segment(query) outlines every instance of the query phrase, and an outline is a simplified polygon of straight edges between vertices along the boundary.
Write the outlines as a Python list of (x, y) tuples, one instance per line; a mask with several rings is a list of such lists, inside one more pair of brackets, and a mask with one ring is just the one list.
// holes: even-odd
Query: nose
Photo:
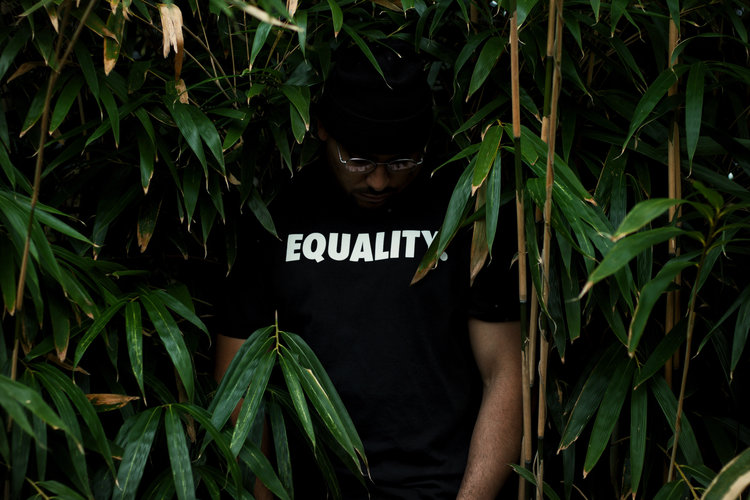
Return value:
[(367, 175), (366, 180), (367, 185), (371, 188), (376, 191), (381, 191), (387, 188), (390, 180), (389, 175), (387, 168), (383, 165), (379, 163), (374, 170)]

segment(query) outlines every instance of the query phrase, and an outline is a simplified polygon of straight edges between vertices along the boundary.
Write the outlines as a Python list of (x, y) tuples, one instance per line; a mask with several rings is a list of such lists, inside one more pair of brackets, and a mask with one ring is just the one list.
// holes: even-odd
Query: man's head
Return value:
[(370, 48), (385, 76), (385, 81), (358, 47), (344, 51), (337, 60), (318, 107), (318, 137), (326, 143), (326, 158), (341, 186), (363, 207), (375, 207), (383, 205), (391, 196), (406, 187), (416, 176), (421, 167), (423, 153), (433, 121), (433, 105), (432, 96), (423, 71), (423, 63), (407, 43), (392, 42), (387, 45), (374, 45)]

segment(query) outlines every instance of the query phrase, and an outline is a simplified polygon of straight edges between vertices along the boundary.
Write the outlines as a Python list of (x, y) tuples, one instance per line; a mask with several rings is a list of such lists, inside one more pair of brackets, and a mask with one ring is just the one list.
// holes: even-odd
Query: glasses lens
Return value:
[(366, 172), (373, 169), (376, 165), (375, 163), (369, 160), (360, 158), (351, 158), (345, 161), (346, 168), (351, 172), (360, 173)]
[(394, 171), (408, 170), (416, 167), (419, 163), (418, 161), (411, 159), (398, 159), (392, 161), (388, 163), (389, 170)]

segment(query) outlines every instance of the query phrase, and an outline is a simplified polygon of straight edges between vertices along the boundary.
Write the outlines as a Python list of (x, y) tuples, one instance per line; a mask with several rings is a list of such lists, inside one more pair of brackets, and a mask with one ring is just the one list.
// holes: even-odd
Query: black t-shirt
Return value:
[[(244, 258), (241, 253), (229, 289), (230, 311), (235, 311), (227, 335), (241, 337), (273, 322), (277, 310), (280, 329), (300, 334), (316, 353), (342, 398), (363, 441), (373, 482), (369, 487), (371, 498), (455, 498), (465, 467), (469, 442), (481, 396), (481, 383), (467, 335), (468, 316), (488, 321), (514, 320), (518, 309), (515, 291), (517, 279), (510, 270), (510, 251), (493, 261), (494, 273), (481, 274), (473, 287), (469, 287), (469, 233), (460, 234), (441, 257), (437, 267), (417, 284), (409, 285), (419, 263), (441, 225), (453, 185), (422, 176), (381, 209), (360, 209), (343, 194), (323, 166), (315, 165), (298, 177), (288, 191), (272, 205), (280, 241), (265, 240)], [(299, 462), (292, 467), (296, 480), (295, 492), (299, 498), (316, 498), (308, 474), (316, 466)], [(343, 498), (368, 498), (360, 484), (341, 467)], [(515, 241), (515, 231), (498, 235), (498, 240)]]

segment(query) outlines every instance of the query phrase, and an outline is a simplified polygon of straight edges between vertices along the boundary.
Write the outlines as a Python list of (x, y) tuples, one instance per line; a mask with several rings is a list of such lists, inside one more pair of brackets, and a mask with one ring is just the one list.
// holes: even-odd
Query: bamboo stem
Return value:
[[(542, 255), (543, 277), (542, 303), (546, 312), (550, 291), (549, 275), (551, 247), (551, 225), (552, 195), (554, 183), (554, 165), (557, 113), (561, 82), (562, 20), (562, 0), (550, 0), (550, 8), (547, 47), (547, 81), (545, 91), (545, 115), (547, 127), (542, 138), (547, 144), (546, 195), (544, 207), (544, 230)], [(544, 440), (546, 421), (546, 383), (548, 354), (549, 350), (547, 336), (547, 317), (545, 316), (540, 332), (539, 395), (538, 426), (537, 424), (538, 446), (537, 499), (542, 500), (543, 496), (544, 461)], [(551, 90), (549, 84), (551, 79)]]

